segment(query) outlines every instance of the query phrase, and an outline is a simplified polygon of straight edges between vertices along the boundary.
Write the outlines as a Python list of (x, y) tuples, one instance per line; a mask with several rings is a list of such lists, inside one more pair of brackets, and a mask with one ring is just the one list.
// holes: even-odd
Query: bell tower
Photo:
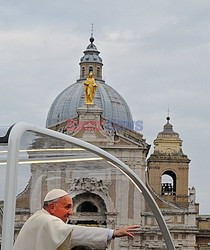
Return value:
[(159, 201), (162, 199), (188, 208), (188, 177), (189, 165), (190, 161), (188, 157), (183, 153), (182, 148), (182, 141), (179, 136), (179, 134), (173, 131), (173, 127), (170, 123), (170, 117), (167, 117), (167, 122), (164, 126), (163, 131), (159, 133), (157, 137), (154, 141), (154, 151), (149, 158), (147, 162), (148, 168), (148, 181), (149, 185), (158, 197), (160, 198), (158, 202), (160, 207), (165, 206)]

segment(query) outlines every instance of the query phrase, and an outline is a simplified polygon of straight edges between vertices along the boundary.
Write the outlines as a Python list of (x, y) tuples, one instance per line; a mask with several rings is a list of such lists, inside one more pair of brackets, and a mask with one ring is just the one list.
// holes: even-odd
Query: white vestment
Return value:
[(43, 209), (38, 211), (26, 221), (20, 232), (14, 245), (13, 250), (68, 250), (76, 246), (87, 246), (94, 249), (105, 249), (108, 244), (108, 237), (109, 229), (79, 226), (74, 225), (66, 224), (59, 218), (55, 216), (49, 214), (46, 210)]

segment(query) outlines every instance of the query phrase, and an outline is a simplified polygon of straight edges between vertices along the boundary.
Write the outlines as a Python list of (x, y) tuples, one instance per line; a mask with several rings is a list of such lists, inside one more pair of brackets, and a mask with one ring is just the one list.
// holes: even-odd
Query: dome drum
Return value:
[(98, 80), (102, 80), (102, 65), (100, 65), (96, 63), (90, 62), (86, 62), (88, 63), (80, 63), (80, 79), (86, 80), (85, 79), (89, 76), (87, 75), (91, 72), (93, 72), (94, 78)]

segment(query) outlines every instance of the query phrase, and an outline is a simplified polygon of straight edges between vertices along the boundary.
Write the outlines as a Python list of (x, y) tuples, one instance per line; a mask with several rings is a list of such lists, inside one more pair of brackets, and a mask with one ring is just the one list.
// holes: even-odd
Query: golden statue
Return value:
[(88, 76), (88, 77), (84, 83), (85, 91), (85, 104), (94, 104), (93, 101), (96, 91), (97, 85), (94, 78), (93, 79), (93, 74), (91, 71)]

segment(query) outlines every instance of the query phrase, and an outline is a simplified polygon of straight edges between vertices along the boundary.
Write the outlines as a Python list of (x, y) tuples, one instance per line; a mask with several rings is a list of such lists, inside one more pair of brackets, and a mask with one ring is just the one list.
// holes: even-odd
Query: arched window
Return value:
[(85, 67), (82, 67), (82, 77), (86, 76), (85, 75)]
[(93, 67), (91, 65), (89, 68), (89, 73), (92, 72), (93, 72)]
[(97, 67), (97, 75), (99, 78), (100, 74), (100, 67)]
[[(102, 225), (106, 225), (107, 216), (106, 215), (107, 211), (105, 203), (103, 199), (98, 195), (93, 193), (87, 192), (79, 194), (72, 198), (74, 206), (73, 213), (73, 214), (68, 222), (72, 224), (89, 225), (95, 226)], [(89, 185), (89, 181), (92, 179), (84, 178), (83, 182), (88, 184), (86, 185)]]
[(176, 176), (174, 172), (172, 171), (166, 171), (162, 174), (161, 181), (161, 194), (164, 195), (175, 195), (176, 193)]
[(97, 214), (98, 210), (98, 209), (92, 202), (86, 201), (84, 202), (78, 206), (77, 211), (78, 212), (96, 212)]
[(86, 246), (80, 245), (81, 246), (76, 246), (71, 249), (73, 250), (90, 250), (92, 249)]

